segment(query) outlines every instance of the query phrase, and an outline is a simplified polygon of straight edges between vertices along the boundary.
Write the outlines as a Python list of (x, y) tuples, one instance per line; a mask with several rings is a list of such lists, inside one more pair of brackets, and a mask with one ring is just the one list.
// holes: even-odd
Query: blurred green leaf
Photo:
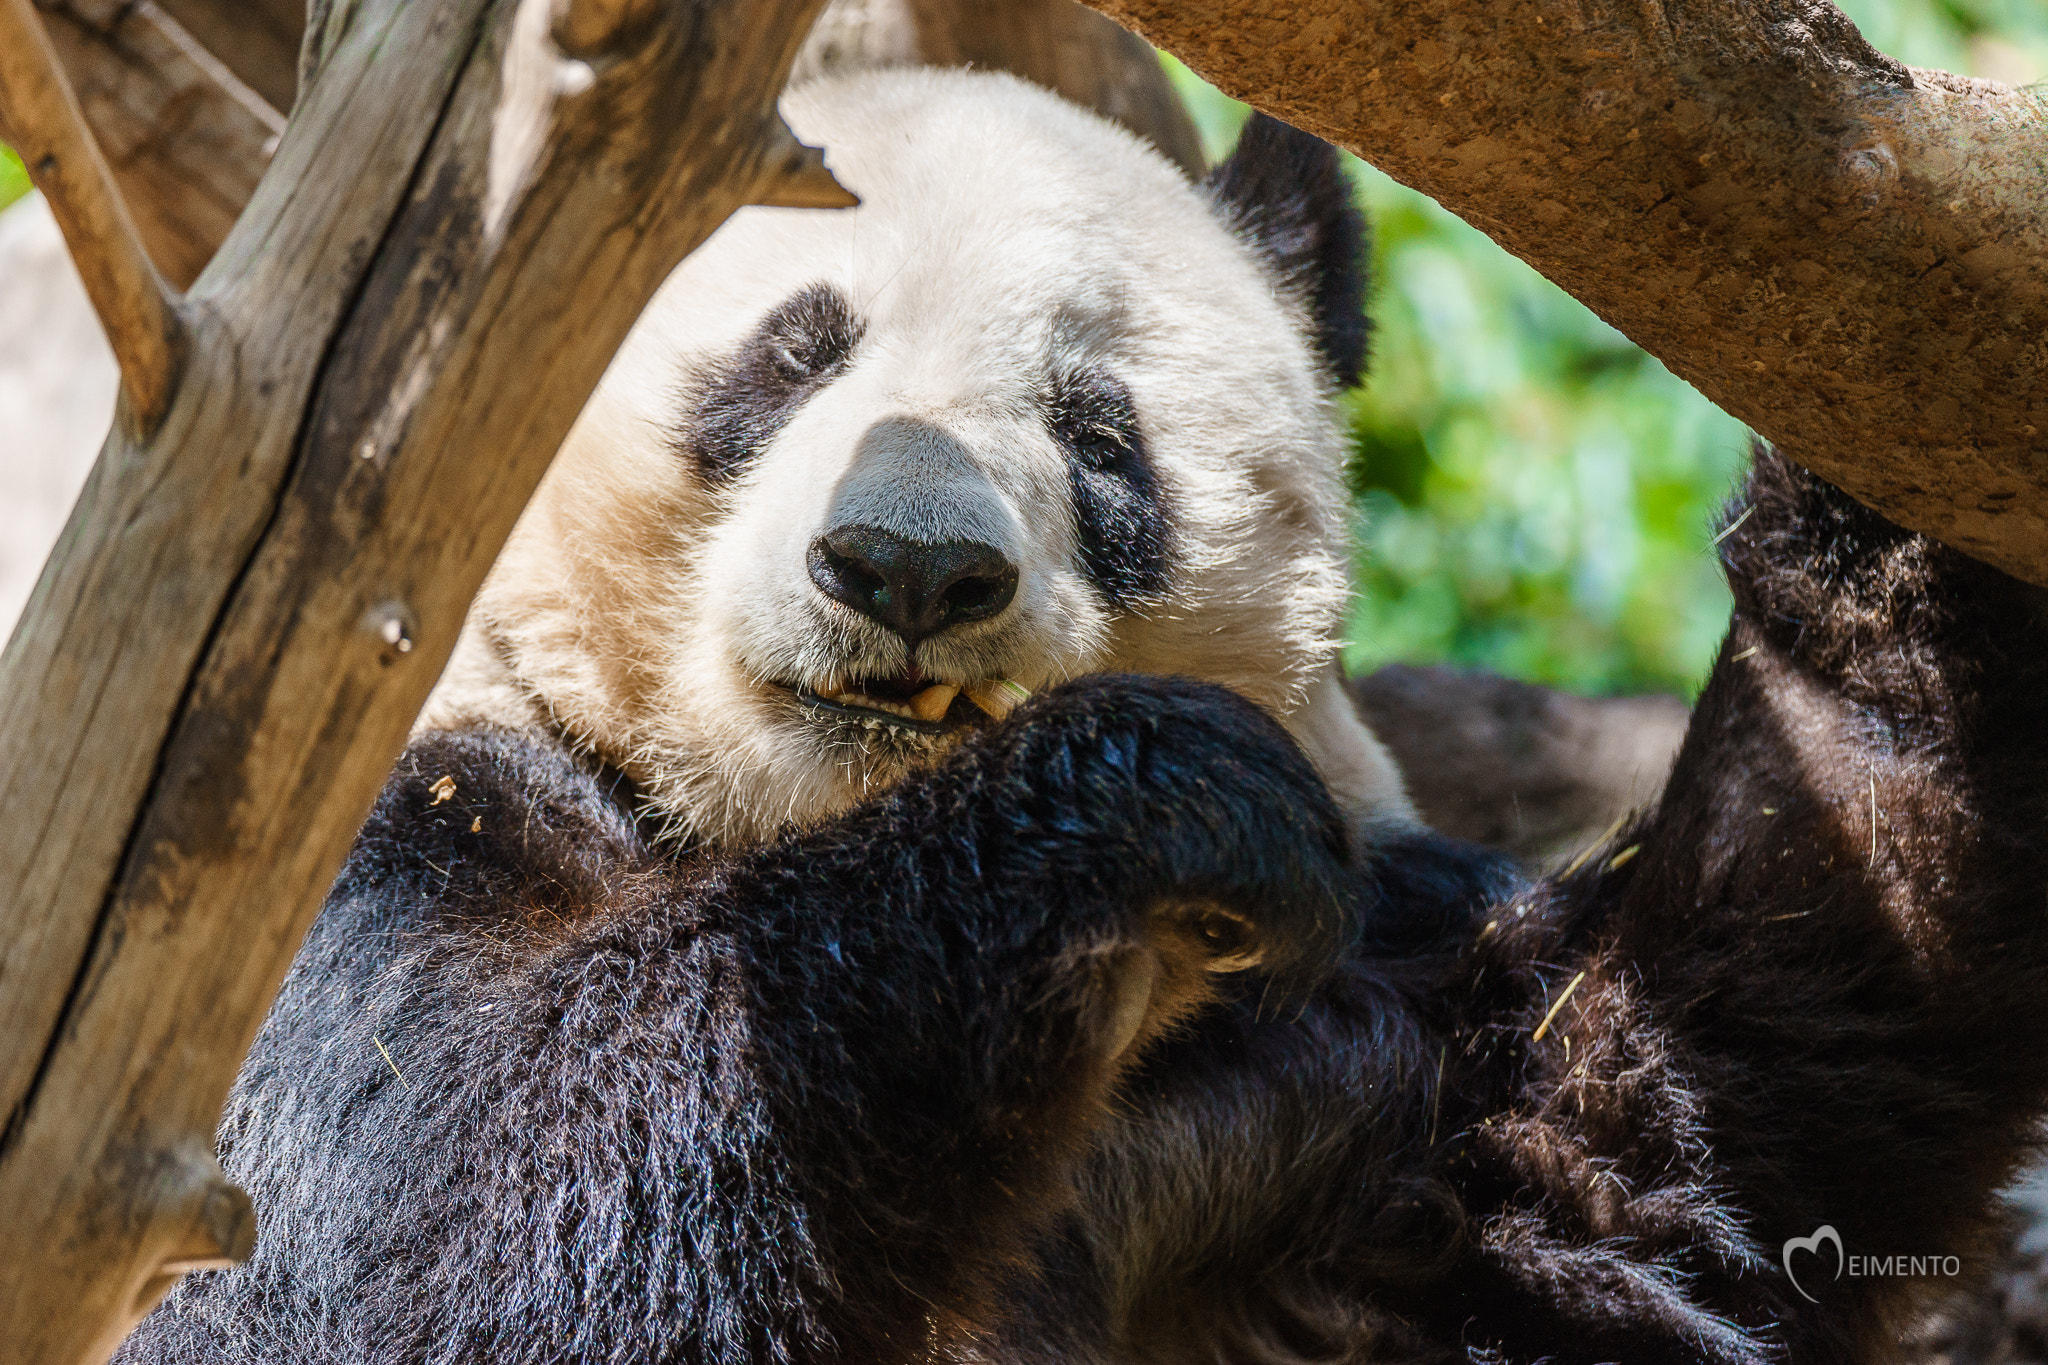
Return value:
[(0, 145), (0, 209), (3, 209), (27, 193), (31, 187), (27, 173), (17, 154), (10, 148)]

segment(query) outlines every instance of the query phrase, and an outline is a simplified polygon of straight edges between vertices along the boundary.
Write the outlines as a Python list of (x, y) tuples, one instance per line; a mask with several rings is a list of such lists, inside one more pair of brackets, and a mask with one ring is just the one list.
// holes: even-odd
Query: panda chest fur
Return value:
[(1394, 770), (1338, 692), (1332, 657), (1347, 598), (1342, 450), (1329, 399), (1362, 363), (1361, 226), (1329, 149), (1264, 120), (1201, 186), (1126, 133), (1010, 78), (920, 71), (817, 84), (789, 94), (784, 113), (863, 201), (851, 211), (743, 209), (662, 290), (603, 381), (486, 587), (425, 724), (547, 722), (631, 775), (674, 834), (733, 847), (830, 815), (892, 783), (1035, 692), (1087, 673), (1118, 671), (1190, 676), (1227, 685), (1286, 718), (1357, 820), (1408, 814)]

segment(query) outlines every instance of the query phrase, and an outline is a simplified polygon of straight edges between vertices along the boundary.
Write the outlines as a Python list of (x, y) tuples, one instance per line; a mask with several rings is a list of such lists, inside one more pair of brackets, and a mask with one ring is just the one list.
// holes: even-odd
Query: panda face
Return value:
[(869, 74), (792, 91), (783, 113), (864, 202), (853, 211), (743, 209), (667, 281), (600, 385), (480, 598), (429, 720), (468, 716), (556, 723), (632, 775), (680, 834), (732, 844), (831, 813), (941, 753), (1006, 697), (1106, 669), (1186, 674), (1225, 683), (1286, 715), (1330, 656), (1346, 593), (1341, 455), (1312, 301), (1240, 231), (1249, 211), (1206, 195), (1136, 138), (1036, 89), (1002, 76), (923, 71)]

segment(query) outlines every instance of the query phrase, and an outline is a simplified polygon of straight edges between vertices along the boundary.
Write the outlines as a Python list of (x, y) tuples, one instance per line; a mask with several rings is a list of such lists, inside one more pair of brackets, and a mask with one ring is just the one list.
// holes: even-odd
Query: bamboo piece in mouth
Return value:
[(910, 699), (909, 706), (913, 714), (919, 719), (926, 722), (936, 722), (942, 719), (960, 689), (955, 684), (939, 683), (925, 689)]
[(972, 684), (963, 689), (971, 702), (995, 719), (1002, 720), (1031, 696), (1030, 691), (1012, 680), (999, 678)]

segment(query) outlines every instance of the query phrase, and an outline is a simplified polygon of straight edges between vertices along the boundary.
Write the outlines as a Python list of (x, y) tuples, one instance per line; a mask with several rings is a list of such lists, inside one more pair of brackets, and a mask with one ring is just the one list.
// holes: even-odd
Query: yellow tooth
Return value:
[(994, 719), (1003, 719), (1030, 696), (1030, 691), (1012, 680), (998, 678), (970, 685), (964, 689), (968, 699)]
[(941, 683), (927, 688), (911, 698), (909, 704), (912, 711), (918, 719), (928, 722), (936, 722), (944, 716), (959, 690), (956, 685)]

